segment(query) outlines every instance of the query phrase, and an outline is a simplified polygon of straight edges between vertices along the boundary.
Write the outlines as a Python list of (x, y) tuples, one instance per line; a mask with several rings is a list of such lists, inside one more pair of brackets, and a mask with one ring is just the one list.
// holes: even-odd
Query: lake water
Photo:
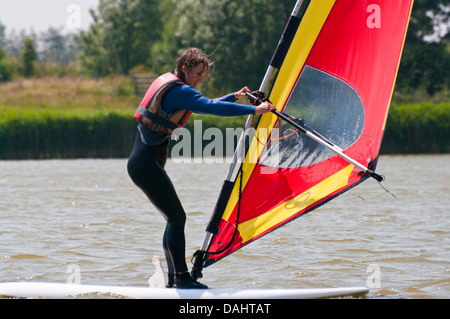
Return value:
[[(426, 156), (381, 156), (377, 171), (388, 179), (382, 184), (399, 198), (393, 198), (374, 181), (369, 180), (317, 210), (275, 231), (204, 270), (204, 277), (201, 281), (214, 288), (310, 288), (356, 286), (370, 286), (369, 298), (450, 298), (450, 233), (449, 212), (450, 174), (448, 166), (450, 155)], [(95, 284), (148, 286), (148, 280), (155, 268), (152, 259), (154, 255), (164, 256), (161, 245), (164, 223), (163, 219), (131, 181), (126, 172), (126, 159), (105, 160), (0, 161), (0, 282), (21, 281), (64, 282), (78, 280), (83, 284)], [(192, 254), (200, 245), (229, 164), (225, 163), (209, 163), (175, 164), (169, 160), (167, 167), (188, 215), (186, 229), (188, 266)]]

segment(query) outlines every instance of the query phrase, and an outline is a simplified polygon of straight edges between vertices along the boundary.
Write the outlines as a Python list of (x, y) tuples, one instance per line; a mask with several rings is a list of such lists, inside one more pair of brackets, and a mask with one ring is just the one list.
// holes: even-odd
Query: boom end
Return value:
[(379, 182), (381, 182), (385, 180), (385, 176), (381, 175), (380, 175), (369, 169), (366, 172), (369, 176), (373, 178)]

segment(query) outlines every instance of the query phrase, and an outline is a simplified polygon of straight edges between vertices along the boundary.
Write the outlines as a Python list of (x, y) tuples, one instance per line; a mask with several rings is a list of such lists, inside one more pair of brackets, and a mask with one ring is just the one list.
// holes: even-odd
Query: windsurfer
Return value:
[[(145, 194), (166, 220), (166, 226), (163, 238), (163, 245), (168, 267), (168, 287), (185, 288), (207, 288), (207, 286), (198, 282), (192, 278), (188, 271), (185, 256), (185, 236), (184, 231), (186, 215), (172, 183), (164, 168), (168, 153), (168, 144), (171, 130), (154, 130), (152, 125), (147, 125), (152, 120), (139, 118), (138, 128), (132, 152), (128, 161), (127, 170), (132, 180)], [(275, 106), (267, 102), (254, 106), (233, 103), (238, 99), (246, 96), (245, 93), (250, 91), (247, 87), (217, 99), (208, 99), (195, 90), (198, 84), (208, 77), (211, 63), (207, 55), (202, 51), (196, 48), (189, 48), (178, 58), (175, 75), (180, 81), (169, 88), (159, 101), (160, 105), (156, 109), (163, 110), (154, 117), (153, 113), (149, 115), (159, 124), (164, 126), (164, 120), (169, 120), (182, 109), (191, 112), (223, 116), (234, 116), (250, 114), (263, 114), (275, 110)], [(151, 86), (144, 100), (148, 103), (142, 107), (150, 106), (155, 96), (148, 96), (152, 92), (159, 92), (169, 84), (163, 81), (162, 87), (156, 88)], [(159, 121), (160, 116), (165, 119)], [(152, 111), (154, 107), (146, 110)], [(142, 113), (145, 118), (145, 112)]]

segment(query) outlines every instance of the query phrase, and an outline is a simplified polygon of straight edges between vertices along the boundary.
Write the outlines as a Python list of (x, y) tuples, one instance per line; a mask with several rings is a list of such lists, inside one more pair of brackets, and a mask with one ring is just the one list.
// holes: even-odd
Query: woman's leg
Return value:
[[(163, 215), (167, 222), (163, 238), (163, 246), (168, 264), (169, 280), (171, 275), (189, 274), (185, 257), (185, 229), (186, 215), (172, 183), (164, 168), (167, 157), (167, 145), (151, 147), (145, 146), (137, 136), (134, 147), (127, 166), (128, 172), (133, 181), (146, 195), (152, 203), (159, 211)], [(188, 279), (185, 275), (176, 280), (178, 288), (207, 288), (207, 287), (192, 280), (190, 275)]]
[(167, 146), (149, 147), (143, 145), (139, 145), (140, 141), (138, 141), (137, 150), (133, 149), (133, 153), (128, 162), (128, 172), (133, 181), (146, 195), (152, 203), (164, 217), (167, 223), (163, 240), (163, 245), (168, 263), (169, 273), (187, 271), (187, 267), (185, 259), (185, 242), (184, 229), (186, 218), (185, 212), (177, 195), (174, 187), (170, 179), (162, 166), (165, 162), (165, 158), (167, 151)]

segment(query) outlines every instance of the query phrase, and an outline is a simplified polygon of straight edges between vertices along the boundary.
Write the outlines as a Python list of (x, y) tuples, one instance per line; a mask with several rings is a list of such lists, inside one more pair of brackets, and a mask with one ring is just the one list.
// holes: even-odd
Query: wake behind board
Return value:
[(16, 297), (23, 298), (61, 298), (80, 295), (91, 294), (103, 294), (114, 295), (131, 298), (144, 299), (313, 299), (347, 297), (361, 297), (365, 295), (369, 292), (368, 288), (364, 287), (328, 288), (300, 289), (194, 289), (178, 289), (137, 287), (123, 286), (89, 285), (74, 284), (33, 282), (11, 282), (9, 283), (0, 283), (0, 296)]

